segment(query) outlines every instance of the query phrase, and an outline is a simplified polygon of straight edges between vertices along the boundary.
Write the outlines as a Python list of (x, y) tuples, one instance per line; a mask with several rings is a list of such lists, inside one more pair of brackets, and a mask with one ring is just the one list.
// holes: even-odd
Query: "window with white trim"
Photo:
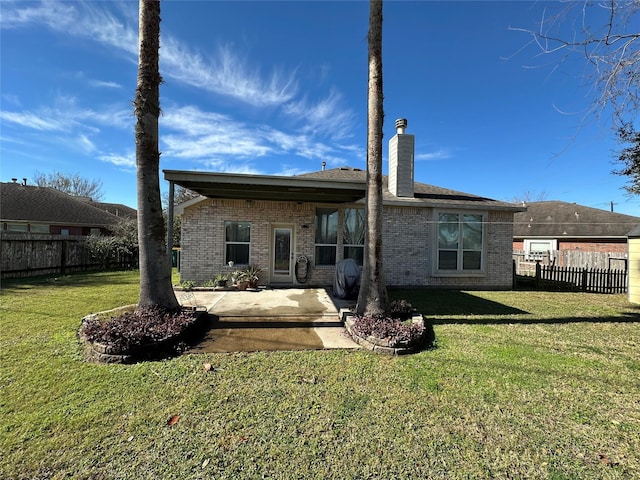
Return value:
[(553, 239), (525, 239), (524, 241), (525, 259), (529, 261), (543, 260), (546, 256), (549, 260), (553, 260), (553, 252), (557, 250), (557, 240)]
[(225, 221), (225, 263), (233, 262), (237, 265), (246, 265), (250, 264), (251, 222)]
[(338, 225), (338, 210), (335, 208), (317, 208), (315, 220), (315, 265), (336, 265), (336, 260)]
[(366, 222), (364, 209), (358, 208), (348, 208), (344, 210), (343, 219), (343, 228), (342, 232), (343, 244), (343, 258), (350, 258), (355, 260), (359, 266), (363, 266), (364, 245)]
[(484, 268), (484, 214), (442, 212), (438, 214), (437, 231), (438, 243), (436, 263), (436, 269), (443, 273), (465, 273), (482, 272)]

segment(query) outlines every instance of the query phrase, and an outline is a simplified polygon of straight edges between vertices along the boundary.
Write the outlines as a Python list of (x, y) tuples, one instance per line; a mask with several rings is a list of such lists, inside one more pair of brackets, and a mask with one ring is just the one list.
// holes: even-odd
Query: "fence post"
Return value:
[(60, 274), (65, 276), (66, 272), (67, 253), (68, 243), (67, 245), (68, 240), (66, 239), (62, 239), (61, 242), (60, 268)]
[(587, 291), (588, 279), (588, 270), (587, 268), (583, 268), (582, 271), (582, 282), (581, 289), (584, 293), (585, 292)]
[(536, 260), (535, 273), (535, 280), (534, 284), (536, 290), (540, 290), (541, 280), (541, 265), (540, 260)]

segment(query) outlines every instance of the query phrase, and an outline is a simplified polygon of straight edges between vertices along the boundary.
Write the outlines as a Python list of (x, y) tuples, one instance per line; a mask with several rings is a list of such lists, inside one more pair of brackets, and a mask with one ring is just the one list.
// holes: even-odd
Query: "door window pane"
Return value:
[(274, 273), (285, 275), (290, 275), (290, 263), (291, 241), (291, 230), (287, 229), (276, 229), (274, 235)]

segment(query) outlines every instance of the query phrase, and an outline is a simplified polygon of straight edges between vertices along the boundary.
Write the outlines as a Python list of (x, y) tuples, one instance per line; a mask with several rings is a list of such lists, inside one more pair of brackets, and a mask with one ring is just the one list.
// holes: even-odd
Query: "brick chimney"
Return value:
[(405, 134), (407, 123), (407, 119), (398, 119), (395, 123), (397, 133), (389, 141), (389, 179), (388, 187), (390, 192), (397, 197), (414, 197), (414, 150), (415, 136), (411, 134)]

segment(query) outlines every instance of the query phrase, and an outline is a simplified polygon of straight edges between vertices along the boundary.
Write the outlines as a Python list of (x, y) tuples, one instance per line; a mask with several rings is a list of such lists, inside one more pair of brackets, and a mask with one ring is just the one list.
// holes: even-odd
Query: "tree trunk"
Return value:
[(160, 7), (160, 0), (140, 0), (139, 9), (139, 64), (134, 109), (136, 117), (135, 137), (136, 143), (138, 228), (140, 276), (140, 293), (139, 306), (158, 306), (175, 309), (178, 305), (171, 283), (171, 267), (166, 253), (164, 221), (160, 193), (159, 162), (160, 154), (158, 146), (159, 89), (161, 78), (159, 73)]
[(383, 205), (382, 198), (382, 146), (384, 113), (383, 108), (382, 53), (382, 0), (370, 0), (370, 9), (368, 43), (368, 117), (367, 140), (367, 178), (366, 205), (367, 229), (365, 233), (364, 262), (356, 313), (360, 315), (379, 315), (385, 312), (387, 304), (387, 293), (383, 275), (382, 226)]

